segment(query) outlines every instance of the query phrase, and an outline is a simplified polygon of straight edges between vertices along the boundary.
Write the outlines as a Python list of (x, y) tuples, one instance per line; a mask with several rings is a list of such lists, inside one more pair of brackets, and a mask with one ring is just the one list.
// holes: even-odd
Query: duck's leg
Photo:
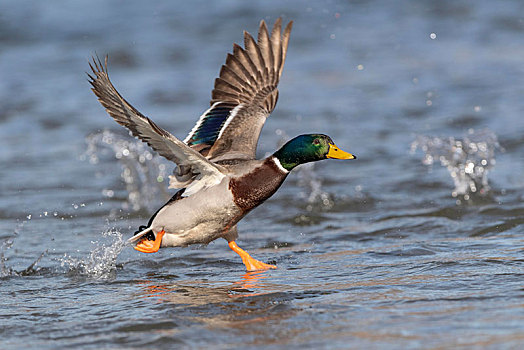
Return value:
[(223, 238), (227, 240), (230, 248), (235, 252), (240, 255), (245, 266), (247, 271), (251, 271), (272, 269), (276, 269), (275, 265), (266, 264), (257, 260), (253, 258), (245, 251), (238, 246), (235, 241), (238, 237), (238, 233), (236, 225), (231, 227), (223, 237)]
[(136, 250), (145, 253), (154, 253), (158, 251), (159, 250), (163, 235), (165, 234), (165, 233), (164, 229), (156, 234), (155, 240), (149, 240), (145, 237), (140, 240), (136, 245), (134, 248)]
[(228, 244), (231, 249), (235, 252), (240, 255), (245, 266), (247, 271), (252, 271), (261, 270), (274, 269), (278, 268), (276, 266), (264, 263), (253, 258), (245, 251), (238, 246), (235, 241), (230, 241)]

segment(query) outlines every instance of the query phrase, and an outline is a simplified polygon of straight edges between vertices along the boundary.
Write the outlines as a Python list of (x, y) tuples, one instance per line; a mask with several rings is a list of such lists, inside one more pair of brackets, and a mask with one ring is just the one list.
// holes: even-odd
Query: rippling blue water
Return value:
[[(0, 179), (0, 301), (0, 348), (235, 348), (432, 348), (520, 348), (524, 343), (523, 281), (524, 187), (524, 3), (517, 1), (392, 1), (190, 2), (23, 2), (6, 0), (0, 7)], [(256, 257), (279, 265), (273, 272), (244, 273), (240, 259), (221, 240), (204, 247), (164, 249), (147, 257), (124, 245), (124, 240), (170, 196), (164, 178), (173, 168), (132, 138), (104, 112), (89, 89), (85, 74), (89, 56), (110, 54), (109, 70), (116, 87), (134, 106), (182, 139), (208, 105), (213, 82), (234, 42), (241, 42), (244, 28), (254, 34), (261, 18), (271, 23), (279, 16), (295, 21), (276, 109), (263, 130), (258, 150), (261, 157), (275, 150), (284, 139), (306, 132), (328, 133), (340, 147), (358, 155), (356, 162), (325, 161), (296, 170), (276, 195), (242, 221), (239, 244)]]

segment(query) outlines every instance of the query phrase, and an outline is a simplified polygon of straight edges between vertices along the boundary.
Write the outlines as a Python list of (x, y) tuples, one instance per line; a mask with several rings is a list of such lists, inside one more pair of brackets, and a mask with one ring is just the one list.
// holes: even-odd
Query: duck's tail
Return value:
[(157, 210), (149, 220), (147, 226), (143, 225), (139, 227), (132, 237), (127, 240), (128, 243), (132, 243), (135, 242), (145, 235), (150, 235), (146, 238), (149, 240), (154, 241), (157, 239), (153, 231), (152, 233), (152, 225), (153, 221), (162, 208), (169, 204), (182, 198), (182, 196), (186, 189), (181, 189), (175, 193), (171, 199), (163, 206)]
[(134, 236), (133, 236), (127, 240), (127, 243), (132, 243), (136, 241), (145, 235), (152, 231), (152, 227), (150, 226), (146, 228), (143, 227), (145, 226), (142, 226), (138, 229), (142, 231), (140, 231), (136, 232)]

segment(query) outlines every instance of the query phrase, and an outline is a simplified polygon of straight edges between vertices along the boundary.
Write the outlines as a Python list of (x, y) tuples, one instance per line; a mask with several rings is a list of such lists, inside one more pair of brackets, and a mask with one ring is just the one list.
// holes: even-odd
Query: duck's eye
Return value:
[(318, 139), (314, 139), (313, 144), (315, 145), (319, 145), (320, 144), (320, 140)]

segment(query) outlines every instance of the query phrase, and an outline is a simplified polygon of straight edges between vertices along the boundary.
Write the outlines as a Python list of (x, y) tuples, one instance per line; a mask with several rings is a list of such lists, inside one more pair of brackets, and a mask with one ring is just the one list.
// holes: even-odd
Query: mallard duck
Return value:
[(210, 106), (200, 117), (185, 139), (181, 141), (138, 111), (121, 96), (109, 80), (106, 55), (104, 65), (97, 56), (89, 64), (93, 74), (88, 74), (92, 90), (109, 115), (161, 155), (177, 165), (169, 182), (169, 188), (180, 189), (174, 196), (151, 217), (147, 226), (141, 226), (129, 242), (135, 244), (135, 250), (146, 253), (153, 253), (164, 247), (176, 247), (208, 243), (219, 238), (227, 239), (230, 249), (239, 254), (248, 271), (277, 268), (253, 258), (236, 244), (238, 222), (247, 214), (274, 194), (282, 184), (292, 169), (301, 164), (330, 158), (339, 159), (356, 159), (354, 155), (340, 150), (329, 136), (321, 134), (306, 134), (295, 137), (267, 158), (258, 160), (255, 156), (258, 139), (264, 123), (275, 107), (278, 97), (277, 87), (283, 70), (292, 25), (290, 21), (282, 32), (282, 19), (278, 18), (269, 34), (265, 21), (260, 22), (257, 41), (249, 33), (244, 32), (244, 48), (234, 43), (232, 54), (228, 54), (214, 85)]

